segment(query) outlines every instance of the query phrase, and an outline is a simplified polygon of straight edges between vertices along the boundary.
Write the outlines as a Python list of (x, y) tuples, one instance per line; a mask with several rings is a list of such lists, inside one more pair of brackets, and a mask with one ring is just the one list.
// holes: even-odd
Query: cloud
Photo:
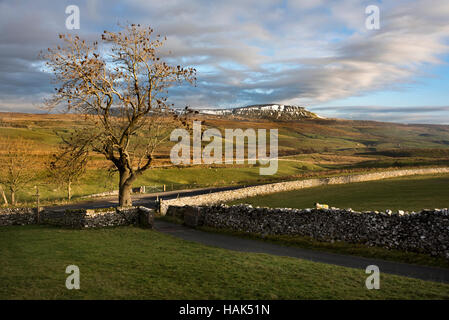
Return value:
[(157, 32), (168, 36), (167, 46), (163, 54), (170, 61), (195, 66), (198, 70), (198, 87), (183, 86), (170, 89), (170, 100), (180, 106), (228, 107), (254, 103), (277, 102), (303, 104), (315, 106), (326, 102), (388, 89), (401, 88), (419, 77), (427, 75), (430, 66), (440, 66), (448, 52), (449, 26), (447, 22), (449, 3), (445, 0), (434, 0), (431, 5), (425, 0), (405, 0), (377, 3), (381, 10), (381, 30), (365, 30), (365, 7), (377, 1), (342, 0), (330, 1), (233, 0), (218, 2), (203, 0), (168, 0), (164, 1), (130, 0), (125, 2), (114, 0), (78, 1), (30, 1), (0, 2), (0, 95), (7, 98), (0, 106), (4, 110), (25, 108), (26, 101), (35, 102), (52, 89), (48, 76), (40, 71), (37, 56), (40, 50), (57, 44), (57, 33), (65, 32), (65, 7), (70, 4), (79, 4), (81, 13), (81, 28), (78, 33), (85, 38), (94, 39), (105, 29), (117, 30), (116, 22), (150, 24)]
[(313, 107), (311, 110), (317, 113), (331, 118), (343, 118), (357, 120), (373, 120), (389, 122), (419, 123), (426, 124), (434, 124), (436, 123), (449, 125), (449, 118), (441, 115), (449, 114), (449, 106), (431, 106), (409, 107), (379, 106), (327, 106), (325, 107)]

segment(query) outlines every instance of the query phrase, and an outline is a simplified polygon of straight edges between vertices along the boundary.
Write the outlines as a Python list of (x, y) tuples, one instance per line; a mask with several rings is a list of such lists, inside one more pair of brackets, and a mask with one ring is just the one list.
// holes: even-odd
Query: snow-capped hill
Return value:
[(321, 118), (317, 115), (307, 110), (303, 107), (291, 105), (275, 104), (265, 104), (261, 105), (253, 105), (230, 109), (196, 109), (201, 114), (223, 116), (231, 116), (243, 118), (263, 119), (278, 120), (291, 120), (312, 119)]
[[(272, 104), (269, 104), (265, 105), (252, 105), (240, 108), (237, 109), (255, 110), (265, 110), (280, 111), (284, 111), (286, 106), (284, 105)], [(289, 107), (288, 105), (287, 107)]]
[(227, 115), (232, 114), (232, 109), (198, 109), (195, 111), (197, 111), (201, 114), (216, 115)]
[(314, 119), (319, 117), (317, 115), (307, 110), (303, 107), (293, 105), (273, 104), (265, 104), (263, 105), (253, 105), (245, 107), (233, 109), (233, 114), (239, 116), (245, 116), (255, 118), (263, 118), (279, 120), (291, 120), (310, 119)]

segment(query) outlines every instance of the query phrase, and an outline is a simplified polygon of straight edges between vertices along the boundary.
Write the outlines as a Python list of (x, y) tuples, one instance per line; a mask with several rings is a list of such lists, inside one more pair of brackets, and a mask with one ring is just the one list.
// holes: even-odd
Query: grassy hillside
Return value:
[[(212, 186), (259, 183), (299, 178), (312, 174), (332, 174), (336, 172), (355, 170), (361, 171), (373, 168), (402, 167), (422, 165), (449, 165), (449, 126), (437, 125), (409, 125), (362, 121), (330, 120), (323, 119), (295, 121), (276, 122), (265, 120), (228, 119), (224, 118), (199, 116), (204, 128), (217, 127), (224, 133), (224, 128), (277, 128), (279, 132), (279, 170), (275, 176), (260, 176), (258, 165), (225, 165), (181, 167), (172, 167), (169, 158), (169, 153), (172, 143), (166, 143), (158, 150), (154, 164), (155, 168), (148, 171), (135, 182), (135, 186), (144, 185), (161, 185), (166, 184), (168, 188), (181, 184), (192, 186)], [(19, 201), (33, 201), (34, 185), (40, 185), (40, 191), (43, 199), (50, 201), (63, 198), (66, 192), (46, 179), (45, 164), (55, 150), (59, 141), (55, 132), (69, 134), (75, 127), (84, 126), (83, 118), (75, 115), (46, 115), (7, 113), (0, 113), (0, 146), (7, 138), (12, 139), (25, 138), (32, 146), (36, 169), (28, 187), (19, 193)], [(101, 154), (91, 154), (87, 173), (73, 189), (74, 197), (116, 189), (118, 178), (116, 174), (108, 171), (111, 167)], [(0, 147), (0, 160), (4, 158), (4, 151)]]
[[(0, 272), (0, 299), (449, 299), (449, 285), (418, 280), (381, 273), (379, 290), (367, 290), (365, 286), (366, 276), (365, 271), (307, 261), (298, 259), (260, 254), (241, 253), (202, 245), (182, 240), (153, 231), (130, 227), (126, 227), (92, 230), (75, 230), (59, 229), (41, 226), (14, 226), (0, 228), (0, 254), (2, 261)], [(80, 268), (80, 290), (66, 290), (66, 267), (73, 264)]]

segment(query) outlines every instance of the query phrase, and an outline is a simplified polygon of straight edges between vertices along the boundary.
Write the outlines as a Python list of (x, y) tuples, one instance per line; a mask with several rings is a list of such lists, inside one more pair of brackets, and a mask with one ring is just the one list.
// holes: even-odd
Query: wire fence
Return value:
[(205, 184), (193, 183), (189, 184), (173, 183), (167, 183), (169, 184), (143, 186), (137, 187), (132, 189), (133, 193), (143, 193), (141, 194), (149, 193), (168, 192), (172, 191), (185, 190), (197, 189), (208, 188), (215, 188), (235, 186), (239, 186), (242, 184)]

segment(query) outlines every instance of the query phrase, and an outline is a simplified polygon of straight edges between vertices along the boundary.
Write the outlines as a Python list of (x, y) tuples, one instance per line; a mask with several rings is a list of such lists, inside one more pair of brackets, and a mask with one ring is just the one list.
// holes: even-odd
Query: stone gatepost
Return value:
[(140, 227), (145, 228), (152, 229), (154, 226), (154, 211), (153, 209), (149, 209), (145, 207), (139, 207), (138, 212), (138, 223)]
[(185, 206), (184, 209), (184, 224), (189, 227), (195, 227), (199, 226), (203, 224), (202, 214), (200, 209), (199, 207), (195, 207)]

